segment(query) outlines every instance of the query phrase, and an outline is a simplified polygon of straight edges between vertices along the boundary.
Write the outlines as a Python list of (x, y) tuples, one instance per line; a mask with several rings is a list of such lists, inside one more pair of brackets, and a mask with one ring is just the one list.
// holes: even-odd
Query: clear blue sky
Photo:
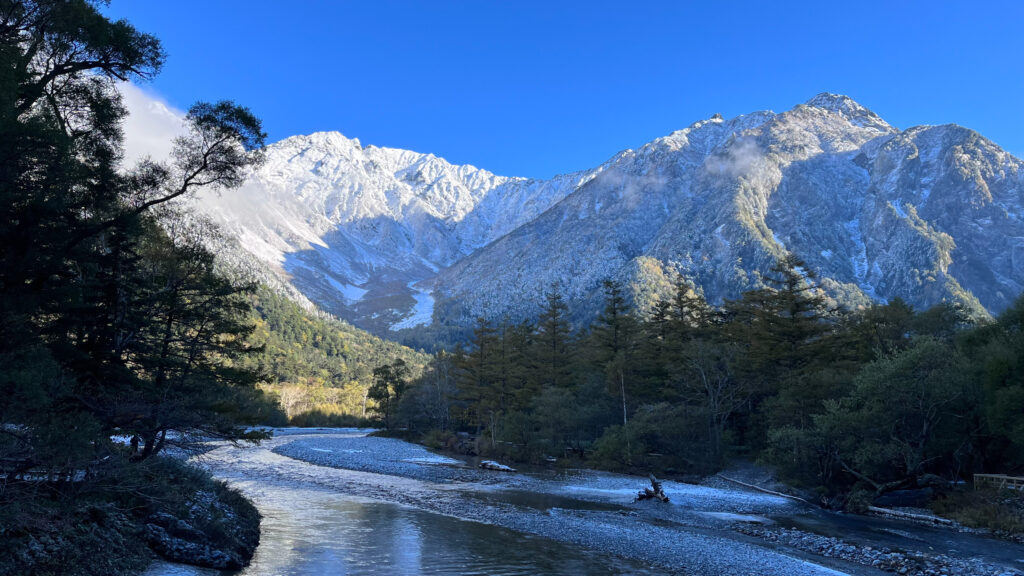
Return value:
[(1018, 156), (1024, 156), (1024, 1), (929, 1), (749, 2), (451, 1), (176, 0), (172, 2), (113, 0), (105, 11), (161, 38), (169, 55), (164, 71), (149, 87), (181, 109), (196, 100), (232, 99), (251, 107), (263, 120), (272, 140), (323, 130), (337, 130), (364, 143), (431, 152), (456, 163), (470, 163), (501, 174), (540, 177), (594, 166), (621, 149), (634, 147), (717, 112), (728, 117), (761, 109), (786, 110), (822, 91), (847, 94), (898, 127), (955, 122), (973, 128)]

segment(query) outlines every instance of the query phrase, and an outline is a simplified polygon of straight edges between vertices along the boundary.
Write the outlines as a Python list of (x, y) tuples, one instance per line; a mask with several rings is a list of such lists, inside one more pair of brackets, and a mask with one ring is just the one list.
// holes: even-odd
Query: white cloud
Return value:
[(595, 179), (610, 190), (618, 190), (618, 195), (626, 209), (634, 209), (639, 203), (645, 193), (663, 188), (666, 184), (666, 180), (663, 176), (656, 174), (641, 174), (629, 173), (617, 167), (612, 167), (596, 176)]
[(751, 177), (761, 170), (764, 154), (755, 139), (751, 137), (739, 137), (726, 148), (710, 156), (705, 160), (704, 167), (707, 172), (713, 176), (737, 178), (742, 177)]
[(124, 103), (130, 112), (123, 125), (125, 140), (125, 166), (129, 167), (147, 156), (158, 162), (168, 159), (173, 145), (174, 138), (184, 133), (184, 112), (173, 107), (155, 93), (130, 83), (122, 83), (118, 87), (124, 99)]

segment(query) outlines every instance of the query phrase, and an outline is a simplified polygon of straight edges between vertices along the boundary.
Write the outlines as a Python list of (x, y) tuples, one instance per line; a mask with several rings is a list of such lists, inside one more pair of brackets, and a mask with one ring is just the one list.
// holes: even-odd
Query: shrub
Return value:
[(1016, 492), (1004, 491), (971, 491), (960, 490), (944, 494), (931, 503), (930, 508), (935, 513), (970, 527), (983, 528), (1008, 534), (1024, 534), (1024, 496)]
[(350, 414), (325, 408), (319, 408), (312, 410), (296, 414), (289, 419), (288, 424), (292, 426), (303, 427), (372, 427), (379, 423), (373, 421), (367, 418), (363, 418)]

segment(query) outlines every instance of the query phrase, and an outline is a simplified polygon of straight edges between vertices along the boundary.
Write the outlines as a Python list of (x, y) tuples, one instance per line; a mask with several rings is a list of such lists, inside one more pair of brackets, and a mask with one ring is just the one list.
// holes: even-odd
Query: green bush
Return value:
[(427, 447), (436, 450), (453, 450), (459, 439), (456, 434), (450, 431), (433, 429), (422, 436), (421, 443)]
[(615, 426), (609, 427), (595, 443), (591, 463), (600, 467), (615, 470), (625, 470), (631, 468), (641, 468), (663, 473), (676, 474), (705, 474), (720, 468), (724, 456), (722, 447), (718, 447), (711, 439), (709, 422), (706, 413), (697, 406), (662, 404), (640, 407), (626, 428)]
[(590, 457), (591, 461), (599, 467), (611, 470), (623, 471), (645, 464), (643, 455), (647, 452), (646, 446), (641, 442), (635, 425), (627, 428), (620, 426), (612, 426), (606, 429), (602, 435), (594, 444), (594, 450)]
[(850, 492), (844, 507), (845, 511), (852, 513), (861, 514), (866, 513), (869, 507), (873, 505), (874, 499), (874, 492), (870, 490), (861, 487), (857, 487)]

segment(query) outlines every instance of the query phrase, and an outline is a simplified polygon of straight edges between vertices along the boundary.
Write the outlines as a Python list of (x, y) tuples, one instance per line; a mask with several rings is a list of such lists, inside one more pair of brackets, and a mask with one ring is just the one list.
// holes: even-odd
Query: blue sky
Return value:
[(1024, 156), (1024, 2), (870, 2), (706, 2), (406, 1), (220, 0), (162, 2), (113, 0), (105, 12), (159, 36), (170, 56), (163, 72), (148, 88), (183, 110), (195, 100), (233, 99), (252, 108), (263, 120), (272, 140), (323, 130), (336, 130), (369, 144), (431, 152), (456, 163), (469, 163), (505, 175), (540, 177), (591, 167), (622, 149), (632, 148), (718, 112), (728, 117), (762, 109), (785, 110), (823, 91), (847, 94), (900, 128), (921, 124), (957, 123), (975, 129), (1018, 156)]

